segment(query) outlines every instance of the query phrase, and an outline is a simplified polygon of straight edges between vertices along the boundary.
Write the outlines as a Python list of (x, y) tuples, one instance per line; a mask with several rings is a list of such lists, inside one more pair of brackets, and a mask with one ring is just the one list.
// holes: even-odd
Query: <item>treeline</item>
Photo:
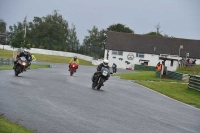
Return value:
[[(12, 26), (9, 26), (8, 36), (7, 37), (7, 41), (5, 41), (5, 37), (0, 37), (0, 44), (7, 44), (13, 47), (18, 48), (24, 47), (29, 48), (36, 48), (52, 50), (71, 52), (78, 53), (95, 57), (100, 58), (104, 56), (105, 45), (108, 31), (113, 31), (130, 33), (134, 33), (134, 31), (128, 27), (122, 24), (114, 24), (105, 29), (99, 29), (95, 26), (90, 30), (88, 30), (88, 35), (86, 35), (81, 45), (78, 38), (77, 39), (76, 28), (73, 23), (70, 27), (67, 20), (66, 20), (59, 14), (55, 10), (55, 12), (44, 17), (34, 17), (33, 22), (26, 22), (26, 18), (22, 24), (22, 22), (18, 22)], [(4, 33), (6, 31), (5, 26), (6, 28), (6, 23), (2, 20), (0, 20), (0, 33)], [(149, 32), (148, 35), (157, 35), (162, 36), (160, 33), (158, 34), (155, 32)]]

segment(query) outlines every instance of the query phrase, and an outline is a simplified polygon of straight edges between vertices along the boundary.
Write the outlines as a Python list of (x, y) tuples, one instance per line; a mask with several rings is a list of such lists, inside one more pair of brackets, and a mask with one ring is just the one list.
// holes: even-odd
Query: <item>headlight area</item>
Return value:
[(21, 65), (26, 66), (26, 63), (24, 62), (21, 63), (23, 64)]

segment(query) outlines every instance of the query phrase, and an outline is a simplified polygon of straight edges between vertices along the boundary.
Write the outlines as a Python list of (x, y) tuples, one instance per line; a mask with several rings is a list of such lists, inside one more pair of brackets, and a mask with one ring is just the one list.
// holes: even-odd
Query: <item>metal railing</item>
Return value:
[(3, 65), (9, 65), (14, 64), (12, 63), (16, 60), (13, 58), (0, 58), (0, 66)]

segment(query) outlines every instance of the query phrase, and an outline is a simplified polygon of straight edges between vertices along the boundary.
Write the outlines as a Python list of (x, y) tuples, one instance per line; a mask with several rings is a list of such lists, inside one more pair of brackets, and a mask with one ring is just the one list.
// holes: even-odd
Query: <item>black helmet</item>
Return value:
[(78, 60), (77, 59), (77, 56), (74, 56), (74, 61)]

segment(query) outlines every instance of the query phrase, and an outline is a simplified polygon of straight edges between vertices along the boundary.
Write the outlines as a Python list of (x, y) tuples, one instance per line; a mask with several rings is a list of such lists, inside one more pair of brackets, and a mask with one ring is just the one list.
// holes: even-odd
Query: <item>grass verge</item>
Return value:
[[(182, 102), (187, 104), (192, 105), (198, 108), (200, 108), (200, 92), (188, 88), (188, 84), (182, 81), (178, 80), (168, 79), (164, 79), (156, 78), (155, 76), (155, 72), (151, 71), (138, 71), (137, 73), (121, 74), (113, 74), (113, 76), (118, 76), (122, 78), (120, 79), (133, 80), (137, 83), (151, 89), (163, 94), (167, 96)], [(149, 82), (149, 81), (153, 81), (154, 82)]]
[(144, 86), (149, 88), (153, 90), (163, 94), (167, 96), (182, 102), (196, 107), (199, 108), (200, 108), (200, 93), (198, 91), (194, 90), (188, 88), (188, 84), (177, 83), (165, 82), (150, 82), (140, 81), (136, 81), (136, 83), (137, 83)]
[[(71, 57), (58, 56), (52, 55), (38, 54), (34, 54), (35, 58), (36, 56), (37, 61), (41, 62), (45, 62), (60, 63), (65, 63), (69, 64), (69, 62), (71, 58)], [(3, 58), (12, 58), (13, 56), (13, 51), (8, 50), (4, 50), (0, 49), (0, 57)], [(93, 66), (92, 62), (80, 59), (79, 60), (80, 65), (82, 65)], [(17, 53), (16, 51), (15, 54)]]
[(8, 120), (4, 118), (3, 117), (1, 114), (0, 119), (0, 133), (33, 133), (33, 132), (27, 129), (26, 128), (15, 123), (13, 123)]
[(136, 73), (130, 73), (126, 74), (128, 73), (117, 74), (113, 74), (113, 76), (119, 76), (122, 78), (120, 79), (133, 80), (138, 80), (153, 81), (158, 81), (173, 82), (183, 82), (179, 80), (176, 80), (165, 78), (162, 79), (155, 77), (155, 72), (153, 71), (139, 71)]
[(177, 70), (177, 72), (187, 74), (200, 75), (200, 65), (195, 65), (197, 66), (187, 67), (179, 67)]
[[(30, 69), (44, 68), (50, 68), (50, 65), (46, 64), (31, 64)], [(1, 67), (0, 65), (0, 70), (12, 70), (13, 69), (13, 65), (2, 65)]]

